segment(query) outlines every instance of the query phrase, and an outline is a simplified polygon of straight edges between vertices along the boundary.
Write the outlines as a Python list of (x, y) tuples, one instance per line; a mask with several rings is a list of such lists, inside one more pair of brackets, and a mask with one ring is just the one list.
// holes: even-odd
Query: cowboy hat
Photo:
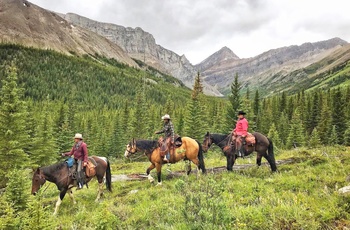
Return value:
[(168, 114), (164, 114), (166, 115), (162, 116), (162, 120), (169, 119), (170, 121), (170, 116)]
[(82, 140), (83, 139), (82, 134), (78, 133), (76, 133), (74, 137), (74, 139), (81, 139)]
[(243, 111), (239, 111), (238, 114), (239, 115), (245, 115), (247, 114)]

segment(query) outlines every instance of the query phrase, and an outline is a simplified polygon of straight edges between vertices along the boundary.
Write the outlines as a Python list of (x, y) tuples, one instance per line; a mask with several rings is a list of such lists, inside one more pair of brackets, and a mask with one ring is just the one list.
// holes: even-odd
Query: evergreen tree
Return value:
[(311, 134), (309, 142), (309, 146), (312, 147), (317, 147), (321, 145), (321, 140), (319, 134), (317, 130), (317, 128), (314, 128)]
[(21, 171), (17, 169), (13, 169), (12, 171), (8, 172), (7, 176), (8, 180), (5, 193), (6, 201), (11, 204), (15, 212), (16, 213), (17, 213), (24, 210), (27, 206), (28, 194), (26, 191), (26, 184), (28, 181), (25, 174), (25, 171)]
[(268, 136), (272, 141), (274, 145), (280, 148), (283, 148), (282, 142), (281, 141), (280, 136), (278, 132), (274, 123), (273, 122), (268, 133)]
[(1, 205), (0, 214), (0, 228), (5, 230), (20, 229), (20, 218), (18, 218), (12, 205), (11, 206), (12, 202), (7, 202), (1, 195), (0, 200), (0, 207)]
[(232, 121), (236, 119), (238, 110), (241, 106), (241, 96), (240, 98), (241, 83), (239, 83), (238, 78), (238, 74), (236, 73), (234, 80), (231, 85), (231, 93), (228, 97), (230, 104), (227, 109), (226, 119), (226, 123), (225, 127), (226, 131), (225, 133), (231, 131), (233, 126)]
[(288, 148), (295, 147), (299, 147), (304, 145), (305, 144), (305, 140), (304, 129), (300, 119), (300, 112), (298, 108), (297, 108), (294, 113), (291, 122), (288, 136), (286, 144), (287, 149)]
[(201, 138), (205, 131), (202, 131), (201, 128), (201, 116), (198, 101), (196, 100), (191, 100), (188, 105), (187, 107), (187, 111), (188, 111), (185, 118), (184, 135), (188, 136), (192, 138), (197, 139)]
[(346, 124), (344, 110), (344, 104), (343, 100), (342, 93), (338, 87), (333, 94), (332, 103), (332, 123), (335, 127), (338, 138), (337, 139), (337, 144), (343, 144), (344, 137), (344, 133), (346, 128)]
[(203, 112), (204, 113), (205, 108), (203, 100), (203, 87), (200, 79), (199, 72), (195, 80), (193, 91), (192, 89), (191, 99), (186, 108), (187, 110), (186, 116), (184, 120), (185, 122), (184, 129), (184, 133), (185, 135), (195, 139), (200, 139), (206, 130), (204, 118), (205, 119)]
[(57, 219), (56, 217), (52, 215), (51, 210), (52, 211), (50, 206), (48, 206), (44, 207), (42, 203), (41, 196), (36, 196), (36, 197), (29, 202), (28, 201), (28, 206), (26, 210), (22, 213), (21, 214), (22, 223), (21, 224), (21, 229), (41, 230), (44, 229), (55, 229), (55, 226), (57, 226)]
[(331, 133), (332, 127), (331, 122), (331, 110), (330, 101), (328, 93), (323, 98), (321, 106), (321, 111), (319, 117), (319, 121), (317, 127), (318, 132), (320, 136), (321, 142), (325, 144), (328, 143), (329, 143), (329, 138)]
[(345, 130), (344, 137), (344, 144), (348, 146), (350, 146), (350, 122), (348, 121), (347, 125), (347, 129)]
[(24, 101), (22, 99), (23, 89), (17, 86), (17, 80), (16, 67), (9, 67), (4, 80), (2, 80), (2, 87), (0, 93), (0, 100), (1, 98), (0, 108), (0, 162), (6, 162), (6, 164), (2, 164), (2, 170), (0, 170), (0, 187), (4, 187), (6, 183), (5, 173), (15, 168), (21, 168), (27, 165), (28, 159), (27, 154), (25, 154), (24, 149), (28, 140), (28, 135), (27, 133), (25, 123), (27, 115)]
[(192, 92), (192, 99), (197, 99), (197, 98), (199, 94), (203, 94), (203, 87), (202, 85), (199, 71), (198, 70), (197, 75), (195, 78), (194, 86)]
[(51, 118), (47, 109), (47, 104), (43, 108), (41, 118), (41, 123), (38, 127), (36, 136), (34, 139), (34, 144), (32, 152), (31, 161), (34, 166), (47, 165), (52, 164), (59, 157), (58, 152), (56, 145), (56, 140), (53, 134), (53, 121)]
[(258, 90), (256, 90), (253, 104), (253, 111), (254, 113), (252, 119), (254, 125), (253, 130), (257, 130), (259, 126), (260, 114), (261, 107), (260, 102), (260, 98)]
[(282, 146), (284, 146), (286, 144), (288, 135), (289, 133), (289, 126), (290, 120), (289, 122), (288, 115), (286, 113), (282, 112), (280, 117), (278, 121), (277, 122), (277, 130), (279, 134), (281, 142), (282, 142)]
[(338, 142), (338, 135), (336, 130), (336, 126), (334, 125), (333, 124), (331, 131), (330, 137), (329, 139), (329, 143), (327, 143), (331, 146), (333, 146), (337, 144)]

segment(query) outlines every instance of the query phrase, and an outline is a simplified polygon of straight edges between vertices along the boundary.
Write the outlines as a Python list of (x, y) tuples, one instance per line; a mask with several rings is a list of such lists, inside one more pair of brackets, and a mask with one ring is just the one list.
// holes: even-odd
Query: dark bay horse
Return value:
[[(147, 170), (146, 173), (150, 182), (154, 182), (154, 178), (150, 175), (150, 171), (156, 167), (158, 180), (158, 185), (161, 185), (161, 171), (162, 165), (166, 163), (161, 156), (160, 151), (157, 140), (137, 140), (133, 139), (133, 140), (129, 142), (127, 146), (126, 145), (125, 157), (129, 157), (137, 152), (144, 152), (148, 158), (151, 164)], [(181, 137), (182, 143), (180, 147), (176, 148), (174, 154), (171, 154), (170, 158), (169, 163), (173, 164), (181, 160), (189, 160), (187, 171), (187, 176), (191, 170), (191, 161), (197, 166), (198, 170), (202, 169), (202, 173), (206, 173), (205, 165), (204, 164), (203, 153), (201, 145), (198, 141), (188, 137)]]
[[(59, 207), (67, 191), (74, 203), (76, 203), (73, 196), (71, 189), (77, 185), (76, 180), (70, 174), (69, 169), (65, 161), (51, 165), (37, 168), (37, 169), (34, 173), (32, 180), (32, 194), (35, 195), (43, 184), (47, 181), (55, 183), (57, 187), (60, 192), (55, 208), (54, 214), (55, 216), (58, 212)], [(109, 191), (112, 191), (111, 184), (111, 175), (110, 164), (107, 158), (103, 157), (93, 156), (89, 157), (89, 161), (96, 161), (96, 168), (95, 166), (96, 173), (95, 177), (97, 178), (99, 185), (99, 189), (97, 197), (95, 201), (98, 201), (103, 193), (104, 175), (106, 180), (106, 186)], [(93, 177), (87, 177), (85, 183), (89, 182)]]
[[(245, 157), (253, 152), (257, 152), (257, 157), (256, 162), (258, 166), (260, 166), (262, 157), (266, 159), (270, 165), (272, 171), (275, 172), (277, 169), (273, 149), (273, 144), (271, 140), (262, 134), (254, 131), (253, 136), (255, 137), (256, 143), (255, 145), (243, 145), (244, 152)], [(227, 170), (231, 172), (237, 156), (234, 145), (233, 147), (229, 144), (229, 140), (232, 136), (229, 134), (212, 134), (208, 132), (204, 135), (203, 148), (203, 152), (207, 152), (211, 145), (215, 144), (222, 149), (223, 152), (227, 159)]]

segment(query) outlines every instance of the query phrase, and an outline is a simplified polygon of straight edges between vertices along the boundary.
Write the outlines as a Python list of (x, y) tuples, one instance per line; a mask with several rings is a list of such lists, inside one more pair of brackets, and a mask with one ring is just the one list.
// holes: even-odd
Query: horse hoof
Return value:
[(156, 186), (161, 186), (162, 184), (162, 182), (158, 182)]
[(149, 182), (152, 183), (154, 182), (154, 179), (149, 179)]

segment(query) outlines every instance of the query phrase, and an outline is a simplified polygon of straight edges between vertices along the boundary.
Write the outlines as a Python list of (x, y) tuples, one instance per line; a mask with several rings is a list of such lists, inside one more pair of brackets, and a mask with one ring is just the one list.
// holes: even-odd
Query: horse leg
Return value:
[(257, 152), (256, 164), (259, 166), (261, 166), (261, 164), (262, 154), (259, 152)]
[(158, 163), (156, 165), (157, 174), (158, 182), (157, 186), (162, 185), (161, 176), (161, 169), (162, 165)]
[(77, 203), (75, 199), (74, 198), (72, 189), (68, 189), (68, 191), (67, 191), (69, 195), (69, 196), (73, 202), (73, 204), (76, 204)]
[(61, 191), (55, 206), (55, 210), (53, 214), (53, 215), (57, 215), (59, 208), (60, 204), (61, 204), (64, 197), (67, 191), (67, 189), (64, 189)]
[[(187, 161), (185, 162), (186, 166), (186, 174), (189, 175), (191, 171), (191, 161)], [(198, 173), (199, 171), (199, 166), (197, 165)]]
[(235, 162), (235, 155), (234, 150), (232, 150), (226, 154), (227, 162), (227, 170), (229, 171), (233, 171), (233, 166)]
[(104, 184), (103, 180), (100, 184), (100, 181), (98, 187), (98, 192), (97, 196), (95, 200), (95, 202), (98, 202), (101, 197), (102, 193), (103, 195), (104, 188)]
[(151, 176), (150, 171), (154, 169), (155, 168), (155, 164), (152, 163), (147, 170), (146, 173), (148, 177), (148, 181), (149, 179), (150, 183), (153, 183), (154, 182), (154, 178)]

